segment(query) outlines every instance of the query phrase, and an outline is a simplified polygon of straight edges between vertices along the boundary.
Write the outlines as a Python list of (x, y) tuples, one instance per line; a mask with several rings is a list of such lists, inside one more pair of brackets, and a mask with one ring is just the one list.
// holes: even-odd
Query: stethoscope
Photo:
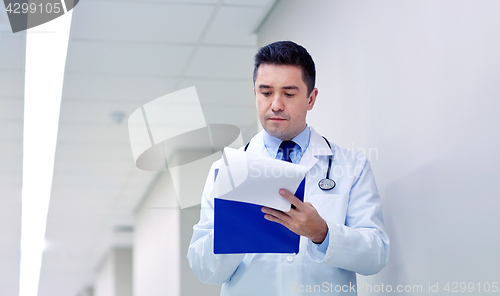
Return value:
[[(330, 190), (334, 188), (336, 186), (336, 182), (333, 180), (329, 178), (330, 170), (331, 170), (332, 158), (332, 154), (330, 154), (329, 157), (328, 167), (326, 175), (326, 178), (320, 180), (318, 183), (319, 188), (326, 191), (326, 190)], [(323, 136), (323, 138), (326, 142), (330, 149), (331, 151), (331, 146), (328, 140)], [(246, 151), (250, 143), (249, 141), (244, 148), (244, 151)]]
[[(332, 154), (330, 154), (329, 157), (328, 169), (327, 170), (326, 178), (320, 180), (318, 183), (319, 188), (323, 190), (329, 190), (333, 189), (336, 185), (336, 182), (332, 179), (329, 178), (330, 170), (331, 170), (332, 158)], [(328, 140), (323, 136), (322, 136), (328, 145), (331, 151), (331, 146)]]

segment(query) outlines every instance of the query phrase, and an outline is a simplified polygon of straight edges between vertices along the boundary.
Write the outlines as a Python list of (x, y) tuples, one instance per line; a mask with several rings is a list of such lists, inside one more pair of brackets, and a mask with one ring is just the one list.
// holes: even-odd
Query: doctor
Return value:
[[(356, 274), (370, 275), (378, 272), (386, 265), (389, 255), (389, 240), (385, 232), (380, 199), (369, 162), (362, 154), (340, 148), (322, 137), (306, 124), (306, 115), (314, 106), (318, 92), (315, 86), (315, 68), (313, 60), (305, 48), (290, 41), (274, 42), (261, 48), (255, 57), (254, 88), (259, 119), (264, 130), (251, 139), (247, 151), (300, 164), (308, 168), (305, 182), (304, 203), (285, 188), (278, 193), (294, 205), (288, 213), (262, 207), (263, 218), (283, 225), (300, 236), (299, 254), (213, 254), (214, 199), (209, 197), (214, 184), (214, 172), (219, 166), (218, 162), (214, 163), (207, 178), (202, 198), (200, 221), (195, 226), (188, 252), (188, 259), (192, 270), (202, 282), (223, 285), (221, 295), (357, 295)], [(334, 180), (336, 186), (319, 186), (319, 181), (325, 178), (329, 169), (329, 178)]]

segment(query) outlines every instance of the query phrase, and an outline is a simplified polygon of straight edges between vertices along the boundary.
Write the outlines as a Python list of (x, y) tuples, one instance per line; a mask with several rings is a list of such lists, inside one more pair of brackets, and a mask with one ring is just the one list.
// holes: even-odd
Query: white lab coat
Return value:
[[(307, 167), (306, 183), (304, 201), (311, 203), (326, 222), (329, 229), (329, 245), (325, 254), (317, 250), (318, 246), (306, 237), (300, 237), (300, 248), (298, 254), (213, 254), (214, 199), (209, 197), (214, 185), (214, 171), (218, 166), (218, 162), (214, 163), (207, 178), (201, 202), (201, 220), (193, 228), (193, 235), (188, 252), (188, 259), (192, 270), (202, 282), (214, 284), (223, 284), (221, 295), (254, 295), (258, 296), (271, 295), (357, 295), (356, 274), (370, 275), (378, 272), (386, 265), (389, 255), (389, 240), (385, 232), (380, 199), (370, 165), (365, 156), (356, 152), (342, 149), (330, 142), (331, 151), (324, 139), (311, 128), (310, 143), (299, 164)], [(265, 148), (262, 131), (252, 138), (247, 151), (271, 157)], [(336, 187), (328, 191), (321, 190), (318, 186), (319, 180), (325, 178), (328, 165), (328, 156), (334, 152), (330, 176), (336, 183)]]

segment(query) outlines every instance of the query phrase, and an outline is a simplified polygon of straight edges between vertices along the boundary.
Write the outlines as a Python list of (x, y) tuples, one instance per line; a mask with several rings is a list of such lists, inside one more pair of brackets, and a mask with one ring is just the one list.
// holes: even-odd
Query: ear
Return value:
[(318, 92), (318, 89), (316, 88), (314, 88), (311, 92), (308, 99), (308, 112), (310, 109), (311, 111), (314, 106)]

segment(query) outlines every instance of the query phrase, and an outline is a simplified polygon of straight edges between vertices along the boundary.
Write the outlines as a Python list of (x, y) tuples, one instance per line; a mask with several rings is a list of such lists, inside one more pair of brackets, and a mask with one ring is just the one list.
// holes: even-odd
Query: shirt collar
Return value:
[[(270, 135), (264, 130), (263, 136), (264, 144), (268, 152), (272, 157), (276, 156), (278, 149), (282, 142), (282, 140)], [(309, 145), (310, 139), (310, 129), (307, 123), (305, 129), (295, 137), (290, 140), (294, 142), (300, 147), (302, 155), (305, 152)]]

